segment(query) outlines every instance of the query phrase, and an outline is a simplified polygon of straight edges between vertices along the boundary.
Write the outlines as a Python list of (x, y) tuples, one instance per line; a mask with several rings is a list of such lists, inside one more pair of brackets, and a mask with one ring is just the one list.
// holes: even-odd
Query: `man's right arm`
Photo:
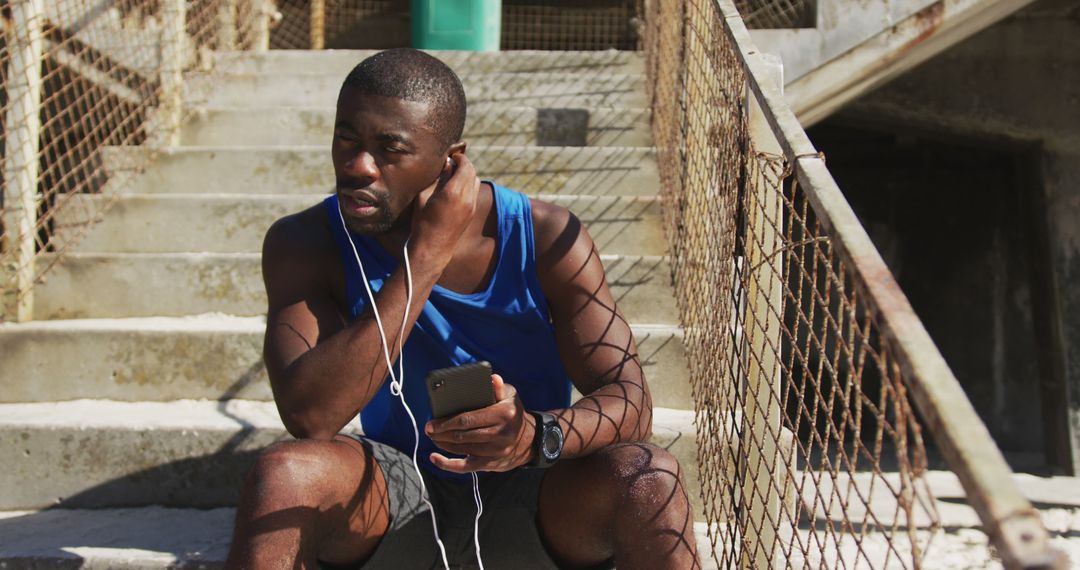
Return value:
[[(277, 221), (268, 232), (263, 246), (263, 275), (268, 298), (267, 324), (264, 342), (264, 358), (278, 410), (287, 429), (296, 438), (331, 439), (375, 395), (388, 373), (378, 326), (370, 309), (349, 324), (334, 302), (324, 269), (311, 244), (310, 229), (294, 216)], [(470, 163), (462, 156), (458, 164), (467, 163), (463, 176), (432, 193), (422, 196), (414, 213), (413, 237), (408, 246), (412, 269), (413, 296), (403, 333), (402, 327), (407, 299), (405, 272), (399, 266), (386, 281), (375, 298), (384, 327), (391, 363), (396, 359), (399, 334), (407, 338), (432, 289), (452, 257), (456, 244), (473, 213), (478, 185)]]

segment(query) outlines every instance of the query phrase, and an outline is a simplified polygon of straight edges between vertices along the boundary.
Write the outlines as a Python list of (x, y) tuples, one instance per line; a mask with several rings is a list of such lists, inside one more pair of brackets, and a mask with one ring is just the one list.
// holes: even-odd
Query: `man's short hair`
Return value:
[(466, 117), (466, 98), (460, 79), (445, 63), (427, 53), (411, 48), (395, 48), (376, 53), (356, 65), (346, 78), (341, 89), (348, 87), (369, 95), (398, 98), (408, 101), (430, 104), (431, 127), (446, 148), (461, 139)]

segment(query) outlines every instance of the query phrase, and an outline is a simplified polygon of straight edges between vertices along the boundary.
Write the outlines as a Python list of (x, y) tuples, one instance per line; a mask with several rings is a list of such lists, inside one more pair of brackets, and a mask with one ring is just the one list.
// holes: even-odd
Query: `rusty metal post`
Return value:
[(41, 127), (42, 76), (44, 9), (44, 0), (14, 0), (10, 5), (12, 23), (7, 40), (10, 52), (6, 82), (8, 109), (5, 117), (6, 133), (4, 164), (4, 229), (6, 237), (5, 255), (12, 262), (16, 302), (14, 318), (18, 322), (30, 321), (33, 317), (33, 288), (35, 276), (35, 260), (38, 202), (38, 188), (40, 177), (38, 157)]
[(270, 42), (270, 22), (272, 17), (276, 11), (270, 0), (249, 0), (250, 8), (248, 11), (252, 20), (251, 24), (253, 31), (252, 50), (259, 52), (264, 52), (269, 50)]
[(218, 49), (226, 51), (235, 50), (237, 47), (238, 33), (237, 15), (238, 11), (238, 0), (220, 0), (218, 18)]
[(186, 49), (186, 0), (165, 0), (162, 5), (163, 23), (162, 43), (161, 96), (160, 112), (162, 120), (157, 127), (163, 131), (159, 134), (161, 142), (168, 146), (178, 146), (180, 141), (180, 129), (182, 118), (182, 101), (183, 71)]
[[(742, 550), (742, 568), (762, 569), (786, 567), (780, 557), (781, 501), (789, 494), (785, 492), (790, 477), (781, 458), (782, 434), (780, 392), (781, 369), (778, 357), (782, 331), (778, 308), (783, 306), (782, 255), (778, 254), (782, 247), (783, 202), (780, 190), (771, 186), (764, 176), (749, 176), (746, 199), (747, 233), (744, 269), (751, 276), (746, 281), (746, 300), (743, 320), (746, 352), (746, 388), (743, 413), (742, 452), (747, 470), (743, 478), (742, 496), (748, 520), (744, 527), (744, 544), (751, 545), (752, 551)], [(761, 109), (748, 89), (748, 129), (754, 151), (780, 156), (783, 152)], [(779, 86), (783, 85), (782, 63), (776, 56), (766, 59), (767, 77), (757, 77), (758, 81), (770, 81)]]
[(309, 28), (310, 34), (311, 49), (316, 50), (320, 50), (325, 49), (325, 22), (326, 9), (325, 0), (311, 0), (310, 15), (310, 24)]

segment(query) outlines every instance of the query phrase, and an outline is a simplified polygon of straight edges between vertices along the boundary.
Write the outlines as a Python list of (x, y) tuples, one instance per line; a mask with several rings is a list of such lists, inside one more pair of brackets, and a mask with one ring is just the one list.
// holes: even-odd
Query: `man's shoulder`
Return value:
[(537, 258), (541, 259), (552, 252), (560, 250), (564, 252), (579, 239), (583, 236), (585, 230), (578, 218), (568, 209), (562, 206), (539, 199), (530, 197), (530, 202), (532, 213), (534, 241)]
[(299, 261), (310, 263), (324, 263), (326, 258), (325, 254), (332, 251), (336, 247), (331, 234), (327, 216), (322, 204), (317, 204), (302, 211), (284, 216), (275, 221), (267, 231), (263, 245), (263, 264), (280, 262), (295, 263)]

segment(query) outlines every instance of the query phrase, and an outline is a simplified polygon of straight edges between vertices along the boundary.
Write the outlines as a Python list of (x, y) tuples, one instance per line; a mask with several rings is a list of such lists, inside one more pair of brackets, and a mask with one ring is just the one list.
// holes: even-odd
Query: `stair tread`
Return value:
[[(14, 511), (0, 512), (0, 566), (5, 560), (24, 559), (86, 561), (82, 568), (105, 568), (123, 563), (165, 568), (180, 561), (189, 564), (206, 563), (214, 567), (224, 561), (230, 544), (235, 513), (235, 508), (191, 509), (150, 506), (135, 508), (90, 509), (56, 509), (36, 511)], [(700, 549), (704, 553), (710, 546), (705, 534), (706, 523), (699, 522), (694, 525)], [(706, 567), (711, 569), (712, 560), (706, 560)]]
[[(246, 316), (221, 313), (205, 313), (191, 316), (158, 316), (111, 318), (62, 319), (30, 321), (24, 323), (0, 322), (0, 334), (13, 334), (23, 331), (87, 332), (129, 330), (192, 332), (192, 331), (241, 332), (262, 331), (265, 326), (265, 316)], [(672, 324), (630, 323), (631, 329), (636, 333), (667, 334), (680, 337), (684, 334), (681, 326)], [(234, 255), (259, 255), (257, 254), (212, 254), (229, 256)], [(162, 255), (160, 254), (115, 254), (119, 255)], [(167, 255), (189, 255), (187, 254), (163, 254)]]
[[(0, 403), (0, 426), (23, 426), (29, 428), (128, 429), (152, 430), (171, 429), (208, 429), (227, 430), (250, 429), (270, 429), (285, 430), (273, 401), (237, 400), (177, 400), (166, 402), (127, 402), (112, 400), (83, 399), (57, 402), (17, 403)], [(657, 434), (693, 432), (694, 411), (654, 407), (653, 418), (654, 430)]]
[(232, 399), (223, 401), (203, 400), (179, 400), (167, 402), (128, 402), (84, 399), (58, 402), (22, 403), (0, 404), (0, 426), (21, 426), (29, 428), (75, 427), (85, 429), (128, 429), (147, 430), (174, 429), (228, 430), (249, 429), (284, 429), (274, 402)]

